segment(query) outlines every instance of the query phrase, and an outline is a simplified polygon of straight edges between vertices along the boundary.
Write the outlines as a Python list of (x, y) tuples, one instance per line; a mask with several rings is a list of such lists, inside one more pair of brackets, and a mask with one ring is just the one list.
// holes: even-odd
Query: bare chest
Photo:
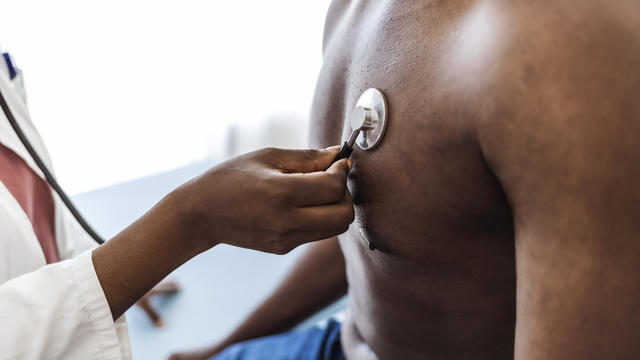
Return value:
[(487, 170), (474, 141), (471, 123), (472, 113), (456, 105), (456, 93), (440, 74), (442, 57), (447, 53), (449, 44), (436, 15), (430, 15), (424, 5), (400, 7), (371, 6), (362, 2), (334, 3), (329, 16), (325, 41), (325, 63), (319, 78), (312, 114), (312, 143), (318, 147), (341, 143), (351, 132), (345, 120), (362, 92), (369, 87), (378, 88), (386, 94), (389, 105), (389, 123), (384, 141), (372, 151), (356, 150), (352, 156), (355, 165), (348, 182), (356, 208), (356, 221), (350, 233), (365, 246), (370, 242), (383, 252), (418, 259), (439, 249), (452, 256), (471, 234), (481, 235), (495, 230), (496, 221), (508, 221), (508, 212), (501, 191)]

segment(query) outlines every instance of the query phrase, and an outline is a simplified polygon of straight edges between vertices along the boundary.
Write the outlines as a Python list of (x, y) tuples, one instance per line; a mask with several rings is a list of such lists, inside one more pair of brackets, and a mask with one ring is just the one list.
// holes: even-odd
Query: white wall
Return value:
[[(306, 122), (316, 77), (321, 64), (322, 27), (329, 0), (301, 1), (297, 0), (207, 1), (186, 0), (172, 1), (113, 0), (109, 1), (68, 0), (46, 1), (22, 0), (14, 1), (0, 0), (0, 40), (3, 50), (10, 51), (24, 72), (32, 116), (51, 150), (59, 180), (72, 194), (170, 169), (208, 158), (219, 159), (227, 154), (267, 145), (302, 147), (306, 141)], [(292, 136), (282, 137), (281, 129), (293, 124)], [(231, 142), (226, 141), (227, 134), (240, 135)]]

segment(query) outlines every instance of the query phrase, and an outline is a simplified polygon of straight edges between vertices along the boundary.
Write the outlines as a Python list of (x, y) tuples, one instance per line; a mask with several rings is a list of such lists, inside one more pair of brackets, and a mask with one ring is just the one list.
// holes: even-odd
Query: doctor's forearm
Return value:
[(339, 235), (345, 231), (354, 218), (353, 204), (346, 183), (349, 166), (346, 160), (334, 161), (337, 151), (264, 149), (229, 160), (215, 167), (173, 191), (141, 218), (93, 252), (94, 267), (110, 307), (113, 318), (117, 318), (170, 272), (191, 258), (220, 242), (260, 251), (283, 254), (302, 244)]
[(175, 194), (170, 194), (140, 219), (132, 224), (104, 245), (93, 251), (93, 261), (96, 272), (111, 310), (114, 320), (119, 317), (154, 286), (172, 271), (196, 255), (214, 245), (213, 241), (203, 246), (201, 241), (195, 241), (193, 236), (185, 231), (186, 227), (185, 218), (180, 208)]

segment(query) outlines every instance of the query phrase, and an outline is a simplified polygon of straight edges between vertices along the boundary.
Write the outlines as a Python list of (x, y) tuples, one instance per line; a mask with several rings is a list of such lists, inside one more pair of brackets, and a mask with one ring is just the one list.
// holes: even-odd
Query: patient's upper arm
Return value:
[(517, 318), (515, 348), (516, 359), (628, 359), (640, 357), (640, 176), (640, 80), (639, 71), (640, 47), (622, 42), (614, 36), (609, 39), (584, 40), (584, 44), (568, 38), (564, 47), (541, 43), (537, 53), (510, 54), (493, 76), (491, 100), (485, 117), (478, 121), (478, 139), (487, 162), (504, 188), (513, 212), (516, 242), (517, 290)]

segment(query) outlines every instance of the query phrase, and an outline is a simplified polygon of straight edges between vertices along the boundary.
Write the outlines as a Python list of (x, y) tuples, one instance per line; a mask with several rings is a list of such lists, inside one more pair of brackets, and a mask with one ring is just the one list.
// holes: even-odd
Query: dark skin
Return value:
[[(318, 82), (312, 121), (312, 145), (321, 146), (342, 140), (350, 133), (345, 118), (363, 90), (373, 86), (386, 93), (391, 116), (385, 139), (374, 152), (354, 151), (349, 183), (356, 210), (356, 220), (331, 254), (319, 252), (307, 263), (334, 263), (339, 269), (344, 255), (349, 298), (347, 318), (343, 324), (342, 345), (347, 359), (636, 359), (640, 350), (637, 334), (640, 330), (640, 175), (640, 102), (636, 99), (640, 89), (640, 17), (640, 5), (633, 1), (389, 1), (338, 1), (332, 3), (327, 19), (324, 44), (325, 63)], [(308, 310), (335, 296), (330, 290), (314, 298), (278, 296), (295, 294), (294, 287), (307, 284), (286, 282), (218, 347), (292, 326), (303, 315), (298, 302)], [(272, 327), (254, 321), (275, 308), (270, 302), (299, 313), (271, 318)], [(302, 262), (288, 278), (326, 279), (323, 273), (305, 273)], [(369, 251), (368, 241), (387, 251)], [(330, 289), (338, 289), (345, 281), (338, 278)]]
[(115, 320), (142, 297), (155, 285), (173, 270), (196, 255), (220, 243), (283, 255), (303, 243), (323, 239), (328, 236), (343, 233), (353, 220), (353, 207), (351, 197), (346, 188), (346, 178), (349, 168), (349, 161), (343, 160), (333, 163), (337, 150), (296, 150), (265, 149), (232, 159), (213, 168), (170, 193), (147, 213), (108, 242), (94, 250), (92, 256), (95, 270)]

